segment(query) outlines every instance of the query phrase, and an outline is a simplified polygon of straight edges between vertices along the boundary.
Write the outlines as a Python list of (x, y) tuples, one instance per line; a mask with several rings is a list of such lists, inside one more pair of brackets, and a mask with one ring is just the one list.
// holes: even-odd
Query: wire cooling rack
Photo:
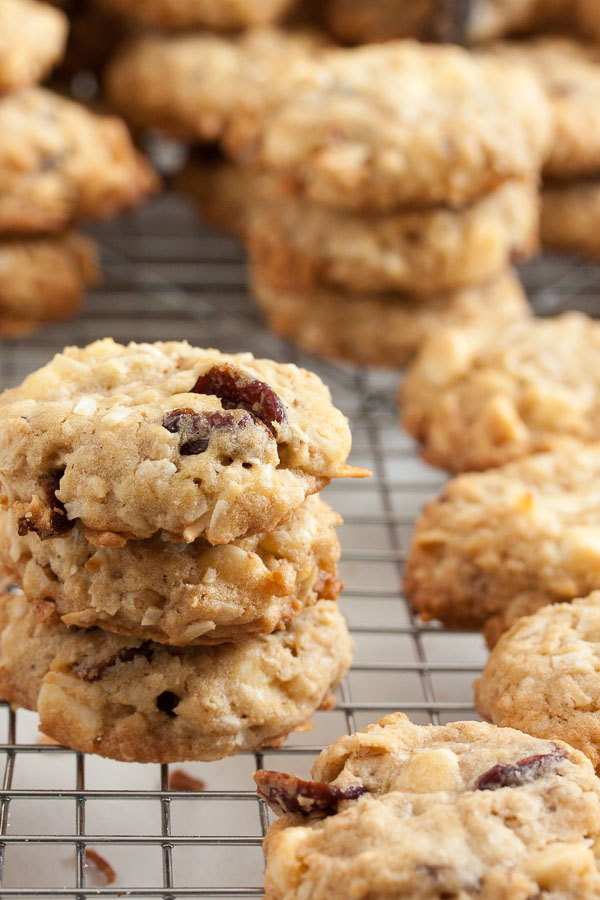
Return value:
[[(43, 329), (25, 341), (0, 346), (0, 388), (15, 384), (67, 343), (82, 344), (109, 334), (119, 341), (181, 339), (227, 351), (250, 350), (256, 354), (301, 363), (318, 372), (330, 386), (336, 403), (349, 416), (354, 436), (352, 462), (373, 470), (371, 481), (333, 483), (325, 493), (330, 503), (343, 515), (341, 575), (347, 585), (340, 602), (356, 643), (355, 663), (339, 691), (336, 709), (316, 712), (312, 731), (292, 734), (284, 747), (216, 762), (166, 766), (121, 764), (41, 743), (35, 714), (0, 706), (1, 775), (0, 802), (0, 894), (1, 898), (182, 897), (262, 897), (262, 838), (269, 821), (269, 811), (253, 792), (252, 772), (262, 766), (306, 775), (317, 752), (343, 733), (357, 730), (390, 711), (401, 710), (421, 724), (474, 717), (471, 685), (486, 656), (480, 635), (448, 631), (416, 621), (401, 594), (402, 567), (414, 520), (423, 502), (438, 491), (445, 476), (420, 462), (410, 439), (397, 425), (394, 401), (397, 375), (325, 363), (303, 355), (265, 330), (246, 293), (243, 255), (236, 241), (201, 228), (190, 205), (167, 194), (132, 218), (93, 229), (102, 249), (105, 283), (91, 293), (84, 316), (69, 324)], [(574, 306), (592, 313), (600, 312), (600, 268), (552, 256), (534, 262), (523, 273), (538, 313), (547, 315)], [(186, 792), (169, 789), (173, 769), (202, 780), (205, 790)], [(108, 883), (90, 849), (114, 869), (114, 882)]]

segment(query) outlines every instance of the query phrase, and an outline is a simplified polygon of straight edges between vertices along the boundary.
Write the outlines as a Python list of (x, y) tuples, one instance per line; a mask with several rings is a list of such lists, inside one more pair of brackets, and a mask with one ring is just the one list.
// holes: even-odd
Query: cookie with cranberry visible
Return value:
[(521, 618), (501, 637), (490, 654), (482, 677), (475, 682), (475, 700), (479, 713), (497, 725), (513, 727), (540, 738), (556, 738), (566, 741), (586, 754), (599, 771), (600, 762), (600, 591), (595, 591), (588, 596), (566, 603), (545, 606), (532, 615)]
[(341, 587), (336, 568), (340, 550), (334, 527), (341, 519), (314, 494), (273, 530), (215, 547), (201, 539), (185, 545), (167, 542), (156, 536), (142, 542), (91, 535), (78, 522), (69, 532), (43, 542), (32, 532), (19, 537), (14, 513), (0, 511), (0, 563), (22, 585), (27, 599), (33, 603), (52, 603), (65, 625), (86, 628), (96, 626), (112, 632), (179, 646), (240, 641), (284, 627), (294, 616), (321, 598), (336, 599)]
[(470, 288), (425, 296), (397, 293), (347, 293), (317, 284), (303, 289), (283, 289), (270, 283), (270, 276), (254, 261), (250, 270), (253, 294), (271, 329), (281, 336), (295, 342), (310, 353), (328, 358), (345, 360), (360, 365), (372, 365), (398, 368), (409, 364), (424, 341), (441, 328), (479, 323), (502, 325), (507, 322), (530, 314), (523, 288), (514, 272), (509, 271), (489, 282)]
[(157, 187), (156, 178), (149, 165), (135, 149), (124, 123), (115, 117), (96, 115), (77, 103), (41, 88), (31, 88), (0, 98), (0, 232), (33, 233), (62, 230), (75, 220), (86, 218), (104, 218), (136, 205)]
[(418, 520), (407, 559), (404, 588), (414, 608), (426, 619), (439, 619), (451, 627), (483, 628), (490, 644), (521, 615), (528, 615), (547, 604), (570, 600), (600, 588), (600, 513), (596, 499), (600, 490), (600, 450), (598, 446), (565, 439), (553, 452), (535, 454), (489, 471), (464, 474), (447, 482), (440, 495), (426, 504)]
[(7, 337), (16, 337), (33, 329), (41, 323), (57, 321), (76, 315), (80, 308), (85, 289), (98, 278), (99, 272), (95, 245), (91, 240), (78, 233), (67, 233), (56, 237), (52, 236), (0, 241), (0, 335)]
[(350, 896), (359, 900), (386, 900), (390, 898), (489, 898), (566, 897), (590, 900), (600, 891), (600, 782), (586, 756), (559, 741), (535, 739), (511, 728), (499, 728), (480, 722), (455, 722), (441, 726), (418, 726), (397, 712), (355, 734), (342, 737), (321, 753), (312, 769), (312, 781), (262, 769), (255, 774), (259, 794), (280, 817), (266, 833), (265, 900), (293, 900), (310, 896), (311, 900), (338, 900)]
[(317, 376), (294, 365), (256, 359), (250, 353), (228, 354), (195, 348), (184, 342), (121, 345), (108, 338), (81, 348), (69, 347), (15, 388), (0, 395), (0, 480), (7, 505), (15, 511), (19, 533), (34, 531), (42, 540), (69, 531), (76, 520), (104, 540), (103, 532), (144, 540), (161, 531), (167, 539), (188, 543), (202, 537), (212, 544), (224, 544), (243, 536), (274, 529), (280, 521), (335, 477), (363, 476), (370, 473), (345, 465), (351, 442), (347, 419), (333, 406), (328, 389)]
[(58, 63), (63, 55), (67, 38), (68, 20), (63, 12), (37, 0), (4, 0), (0, 6), (0, 94), (26, 87), (41, 81), (54, 65)]
[(187, 760), (212, 760), (261, 747), (282, 738), (313, 715), (332, 687), (339, 683), (350, 665), (353, 646), (343, 618), (334, 601), (322, 600), (293, 619), (285, 630), (219, 646), (178, 648), (111, 634), (99, 629), (72, 629), (57, 621), (53, 603), (34, 606), (19, 593), (0, 597), (0, 696), (14, 706), (37, 710), (42, 733), (73, 749), (127, 761), (166, 763)]
[(534, 452), (550, 448), (558, 438), (573, 437), (585, 442), (597, 442), (600, 438), (600, 398), (598, 375), (600, 360), (600, 324), (583, 314), (573, 312), (546, 319), (521, 319), (510, 323), (501, 331), (483, 326), (444, 330), (426, 342), (407, 376), (402, 390), (403, 414), (406, 427), (421, 444), (423, 458), (435, 465), (456, 472), (494, 467)]
[(297, 58), (280, 69), (267, 90), (247, 100), (243, 95), (224, 135), (224, 146), (240, 163), (288, 177), (296, 190), (313, 200), (341, 208), (389, 212), (404, 207), (442, 205), (463, 207), (512, 178), (535, 179), (551, 142), (551, 113), (545, 93), (533, 74), (512, 62), (494, 58), (477, 58), (460, 47), (427, 45), (408, 40), (356, 48), (327, 50)]
[(142, 25), (153, 26), (163, 29), (175, 29), (205, 28), (220, 31), (234, 30), (274, 22), (291, 6), (293, 0), (220, 0), (216, 3), (212, 0), (132, 0), (93, 0), (100, 8), (111, 13), (120, 14), (126, 19)]

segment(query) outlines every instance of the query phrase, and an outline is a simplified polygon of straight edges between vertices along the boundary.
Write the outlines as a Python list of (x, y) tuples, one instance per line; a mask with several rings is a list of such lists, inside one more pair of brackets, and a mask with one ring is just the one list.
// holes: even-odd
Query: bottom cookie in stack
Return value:
[(0, 241), (0, 337), (13, 338), (23, 336), (40, 324), (64, 320), (78, 313), (86, 287), (96, 281), (99, 275), (96, 248), (92, 241), (78, 233), (72, 232), (61, 235)]
[(0, 599), (0, 696), (15, 706), (38, 711), (42, 733), (73, 749), (127, 761), (167, 763), (188, 760), (213, 760), (274, 743), (306, 721), (323, 702), (332, 688), (339, 683), (350, 665), (353, 647), (343, 618), (334, 601), (322, 600), (298, 615), (282, 630), (235, 644), (222, 644), (212, 647), (175, 647), (109, 633), (98, 629), (69, 629), (54, 615), (52, 604), (35, 606), (21, 594), (4, 594)]
[(529, 309), (523, 288), (516, 274), (510, 270), (486, 284), (447, 293), (438, 293), (423, 297), (406, 294), (350, 294), (316, 285), (311, 289), (283, 290), (272, 287), (257, 267), (252, 273), (253, 293), (271, 329), (281, 336), (294, 341), (310, 353), (360, 364), (388, 367), (402, 367), (408, 365), (425, 339), (442, 327), (482, 323), (498, 325), (528, 314)]

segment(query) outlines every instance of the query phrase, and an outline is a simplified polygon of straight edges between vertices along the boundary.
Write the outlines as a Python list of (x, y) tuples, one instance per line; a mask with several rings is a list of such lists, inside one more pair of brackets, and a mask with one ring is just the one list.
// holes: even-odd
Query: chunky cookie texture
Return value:
[(358, 293), (348, 294), (318, 285), (301, 290), (284, 290), (270, 283), (270, 271), (265, 272), (257, 262), (253, 261), (251, 272), (253, 294), (271, 329), (283, 337), (294, 341), (314, 355), (345, 360), (362, 365), (375, 365), (395, 368), (407, 365), (413, 358), (424, 341), (443, 327), (496, 323), (498, 327), (515, 318), (529, 316), (529, 309), (523, 288), (514, 272), (510, 271), (487, 283), (471, 288), (422, 296), (398, 293)]
[(343, 208), (388, 212), (403, 206), (466, 205), (512, 177), (535, 179), (551, 139), (551, 112), (543, 90), (532, 74), (513, 63), (495, 59), (476, 59), (460, 48), (404, 41), (351, 49), (337, 49), (292, 61), (278, 76), (259, 102), (242, 103), (224, 138), (226, 146), (241, 162), (291, 177), (298, 191), (314, 200)]
[[(369, 474), (346, 465), (351, 440), (347, 420), (332, 404), (329, 391), (316, 375), (294, 366), (256, 359), (250, 354), (227, 355), (215, 350), (199, 350), (184, 342), (121, 345), (108, 338), (82, 349), (70, 348), (0, 398), (0, 478), (5, 504), (16, 513), (19, 533), (36, 532), (43, 540), (72, 526), (76, 520), (96, 535), (90, 541), (113, 540), (109, 535), (145, 539), (161, 531), (166, 539), (189, 543), (203, 537), (212, 544), (225, 544), (242, 536), (270, 530), (333, 478)], [(60, 531), (53, 531), (51, 522), (57, 503), (65, 511)], [(51, 497), (46, 486), (49, 478), (57, 485)]]
[(600, 449), (594, 444), (589, 446), (573, 441), (564, 441), (551, 453), (536, 454), (487, 472), (466, 474), (451, 480), (436, 499), (427, 503), (418, 521), (408, 556), (404, 588), (414, 607), (425, 619), (439, 619), (452, 627), (483, 628), (490, 644), (520, 616), (535, 612), (539, 607), (585, 595), (600, 586), (600, 515), (596, 498), (600, 489)]
[(284, 290), (309, 291), (317, 284), (354, 295), (366, 292), (405, 292), (426, 298), (435, 292), (453, 291), (488, 281), (501, 273), (510, 263), (530, 257), (538, 247), (539, 215), (538, 189), (534, 182), (507, 181), (491, 193), (460, 210), (442, 207), (423, 210), (404, 210), (384, 215), (355, 214), (322, 206), (292, 195), (274, 179), (268, 192), (264, 183), (265, 176), (258, 176), (258, 185), (250, 191), (247, 236), (252, 259), (267, 275), (269, 283)]
[(482, 677), (475, 682), (475, 698), (478, 712), (498, 725), (514, 727), (540, 738), (554, 737), (566, 741), (587, 755), (598, 771), (600, 763), (600, 591), (594, 591), (582, 600), (542, 607), (534, 614), (520, 619), (500, 639), (491, 653)]
[(111, 13), (116, 13), (141, 24), (167, 29), (181, 29), (198, 27), (210, 29), (228, 31), (272, 22), (282, 15), (291, 4), (292, 0), (221, 0), (217, 3), (212, 0), (158, 0), (94, 0), (99, 7)]
[(251, 28), (232, 38), (206, 33), (171, 35), (147, 34), (133, 39), (124, 45), (107, 68), (105, 82), (111, 105), (136, 127), (157, 127), (178, 137), (196, 141), (216, 141), (225, 132), (241, 101), (250, 106), (259, 103), (261, 97), (278, 80), (278, 72), (294, 59), (317, 52), (325, 41), (316, 34), (281, 30), (276, 28)]
[(72, 530), (51, 540), (42, 541), (32, 532), (19, 538), (15, 513), (0, 512), (0, 561), (21, 585), (28, 599), (35, 604), (52, 604), (65, 625), (87, 628), (94, 626), (113, 632), (175, 645), (212, 644), (241, 640), (282, 627), (305, 608), (321, 598), (336, 599), (340, 589), (336, 566), (340, 550), (333, 526), (342, 520), (316, 496), (311, 496), (273, 531), (239, 539), (231, 544), (211, 547), (206, 540), (180, 545), (154, 537), (145, 541), (126, 541), (117, 535), (90, 535), (78, 522)]
[(80, 234), (73, 232), (57, 236), (27, 238), (22, 240), (0, 240), (0, 335), (7, 337), (16, 337), (28, 332), (41, 322), (58, 321), (76, 314), (80, 308), (83, 294), (87, 286), (97, 280), (99, 273), (95, 243)]
[(37, 0), (4, 0), (0, 6), (0, 94), (29, 86), (43, 79), (53, 66), (60, 61), (64, 52), (69, 22), (63, 12)]
[(600, 177), (594, 179), (563, 182), (546, 182), (542, 191), (541, 234), (542, 241), (545, 246), (576, 253), (594, 258), (600, 257)]
[(36, 608), (19, 593), (0, 598), (0, 696), (17, 707), (37, 709), (43, 733), (74, 749), (126, 761), (167, 763), (189, 759), (213, 760), (278, 741), (311, 716), (342, 677), (350, 665), (353, 647), (346, 625), (334, 602), (323, 599), (293, 619), (287, 629), (239, 643), (209, 647), (179, 648), (113, 635), (98, 629), (69, 629), (56, 619), (52, 604), (41, 604)]
[(426, 343), (407, 377), (402, 390), (403, 416), (406, 428), (421, 443), (423, 458), (435, 465), (456, 472), (494, 467), (536, 451), (550, 448), (558, 438), (573, 437), (587, 443), (600, 439), (600, 405), (597, 374), (600, 361), (600, 324), (581, 313), (567, 313), (548, 319), (520, 319), (499, 332), (493, 328), (479, 327), (443, 330)]
[(136, 205), (158, 186), (156, 177), (145, 160), (136, 152), (124, 123), (115, 117), (98, 116), (78, 104), (42, 88), (31, 88), (0, 99), (0, 232), (31, 233), (62, 230), (72, 222), (84, 218), (105, 218)]
[(569, 39), (556, 37), (541, 37), (532, 40), (496, 44), (490, 51), (497, 56), (527, 66), (540, 80), (550, 102), (554, 123), (554, 137), (543, 170), (545, 177), (560, 179), (581, 178), (600, 173), (600, 51), (597, 46), (584, 44)]
[(291, 900), (295, 898), (376, 900), (393, 897), (448, 898), (593, 898), (600, 889), (600, 861), (594, 848), (600, 829), (600, 784), (589, 761), (581, 753), (558, 741), (536, 739), (509, 728), (497, 728), (480, 722), (458, 722), (443, 726), (416, 726), (401, 714), (392, 714), (354, 735), (341, 738), (318, 757), (310, 781), (263, 770), (255, 774), (259, 793), (281, 818), (269, 830), (265, 839), (267, 900)]

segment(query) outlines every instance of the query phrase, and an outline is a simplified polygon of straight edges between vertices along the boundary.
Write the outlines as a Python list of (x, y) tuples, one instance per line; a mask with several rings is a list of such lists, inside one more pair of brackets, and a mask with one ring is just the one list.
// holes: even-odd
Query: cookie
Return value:
[(506, 61), (492, 58), (477, 59), (459, 47), (423, 45), (409, 40), (349, 49), (330, 50), (291, 61), (263, 94), (261, 102), (247, 102), (243, 96), (223, 139), (226, 147), (242, 163), (290, 177), (297, 190), (313, 200), (346, 209), (366, 209), (385, 213), (405, 206), (466, 205), (511, 178), (535, 179), (551, 137), (551, 113), (542, 88), (528, 70)]
[(105, 218), (135, 205), (157, 186), (156, 178), (146, 161), (135, 151), (124, 123), (113, 117), (98, 116), (72, 101), (41, 88), (32, 88), (0, 99), (0, 232), (33, 232), (61, 230), (74, 220), (85, 218)]
[(568, 251), (592, 258), (600, 258), (600, 180), (591, 179), (564, 183), (556, 182), (545, 182), (542, 194), (541, 219), (541, 238), (545, 246), (559, 250)]
[(274, 22), (292, 5), (292, 0), (220, 0), (216, 3), (212, 0), (143, 0), (93, 0), (99, 7), (110, 13), (117, 13), (128, 19), (143, 25), (157, 26), (162, 29), (175, 29), (206, 28), (221, 31), (226, 31)]
[(499, 328), (505, 321), (528, 314), (529, 310), (523, 289), (516, 275), (510, 271), (483, 285), (454, 292), (434, 294), (424, 297), (407, 294), (346, 294), (318, 285), (303, 291), (283, 290), (270, 284), (259, 268), (253, 267), (251, 273), (253, 294), (271, 329), (281, 336), (297, 343), (305, 350), (318, 356), (343, 360), (361, 365), (402, 367), (410, 362), (424, 341), (442, 327), (494, 322)]
[(97, 280), (99, 273), (95, 244), (88, 238), (76, 233), (68, 233), (60, 236), (0, 241), (0, 335), (11, 336), (35, 327), (39, 323), (57, 321), (76, 315), (80, 308), (83, 294), (87, 286)]
[(600, 828), (600, 784), (589, 761), (578, 751), (560, 742), (532, 738), (510, 728), (497, 728), (481, 722), (456, 722), (441, 726), (417, 726), (398, 712), (356, 734), (342, 737), (321, 753), (312, 769), (312, 782), (285, 774), (261, 770), (254, 775), (260, 794), (281, 817), (268, 829), (264, 844), (266, 857), (265, 900), (342, 900), (387, 900), (391, 898), (533, 898), (593, 898), (600, 892), (600, 855), (596, 849)]
[(259, 102), (262, 95), (277, 77), (278, 71), (292, 59), (315, 52), (320, 45), (320, 39), (312, 33), (285, 32), (274, 28), (255, 28), (243, 33), (235, 39), (206, 33), (194, 33), (175, 36), (150, 34), (139, 37), (125, 44), (106, 71), (105, 84), (109, 103), (137, 128), (158, 128), (177, 137), (191, 140), (212, 141), (220, 138), (242, 99), (250, 106)]
[(496, 44), (491, 50), (494, 55), (526, 65), (538, 76), (550, 103), (554, 121), (554, 137), (543, 169), (545, 177), (560, 179), (582, 178), (600, 173), (600, 50), (598, 46), (582, 44), (566, 38), (548, 36), (520, 42)]
[(0, 549), (0, 562), (21, 585), (29, 601), (36, 603), (52, 602), (65, 625), (87, 628), (96, 626), (112, 632), (179, 646), (239, 641), (284, 627), (289, 620), (320, 598), (336, 599), (341, 586), (335, 570), (340, 551), (333, 526), (341, 520), (318, 496), (311, 497), (274, 530), (213, 548), (204, 540), (181, 546), (155, 537), (145, 541), (115, 541), (91, 543), (79, 523), (65, 535), (43, 542), (34, 533), (19, 537), (14, 514), (0, 511), (0, 527), (3, 539)]
[(219, 155), (207, 152), (194, 154), (185, 164), (175, 177), (175, 185), (178, 190), (191, 198), (206, 221), (240, 238), (246, 238), (251, 213), (262, 200), (264, 196), (272, 192), (274, 180), (269, 175), (253, 173), (232, 164)]
[(41, 732), (73, 749), (127, 761), (166, 763), (191, 759), (212, 760), (258, 748), (285, 735), (312, 716), (334, 684), (339, 682), (350, 665), (353, 644), (335, 603), (324, 599), (294, 618), (287, 629), (236, 644), (180, 648), (113, 635), (98, 629), (71, 629), (54, 620), (52, 605), (35, 608), (20, 594), (12, 594), (0, 598), (0, 697), (19, 707), (38, 710)]
[(600, 8), (596, 0), (573, 0), (575, 7), (575, 20), (583, 36), (595, 41), (600, 40)]
[(422, 444), (422, 455), (429, 463), (454, 472), (489, 468), (549, 447), (557, 438), (571, 436), (589, 443), (600, 439), (600, 395), (598, 377), (600, 362), (600, 324), (582, 314), (573, 312), (547, 319), (522, 319), (509, 323), (502, 331), (484, 327), (445, 330), (431, 338), (425, 345), (407, 376), (402, 393), (404, 423), (409, 432)]
[(63, 12), (36, 0), (4, 0), (0, 6), (0, 94), (32, 85), (43, 79), (50, 70), (63, 56), (67, 37), (68, 21)]
[(258, 187), (249, 193), (251, 206), (247, 237), (252, 258), (267, 275), (269, 283), (283, 291), (308, 292), (317, 284), (351, 293), (380, 292), (402, 292), (426, 295), (457, 290), (492, 279), (512, 262), (529, 258), (538, 248), (539, 216), (538, 192), (535, 183), (510, 180), (464, 209), (438, 208), (401, 211), (384, 215), (367, 216), (316, 204), (301, 197), (288, 196), (275, 183), (271, 191)]
[(354, 43), (374, 42), (411, 37), (424, 41), (467, 43), (486, 41), (514, 32), (523, 31), (552, 19), (557, 0), (327, 0), (327, 21), (333, 32), (342, 40)]
[(423, 619), (439, 619), (454, 628), (486, 628), (486, 634), (492, 643), (517, 614), (526, 615), (545, 605), (585, 595), (600, 586), (600, 511), (596, 502), (600, 486), (600, 446), (565, 440), (551, 453), (535, 454), (496, 469), (462, 475), (449, 481), (437, 498), (427, 503), (418, 521), (406, 563), (405, 592)]
[(475, 698), (478, 712), (498, 725), (515, 727), (537, 737), (564, 740), (585, 753), (599, 772), (600, 762), (600, 591), (595, 591), (583, 599), (543, 607), (533, 615), (522, 618), (500, 638), (489, 657), (482, 677), (475, 682)]
[(310, 494), (319, 491), (333, 478), (370, 474), (345, 465), (351, 441), (347, 420), (332, 404), (329, 391), (317, 376), (295, 366), (256, 359), (249, 353), (233, 355), (191, 347), (187, 342), (121, 345), (108, 338), (81, 348), (69, 348), (0, 397), (0, 479), (6, 503), (17, 511), (20, 532), (34, 531), (43, 539), (68, 531), (77, 519), (89, 530), (145, 539), (162, 530), (170, 540), (189, 543), (203, 536), (212, 544), (224, 544), (244, 535), (271, 530)]

